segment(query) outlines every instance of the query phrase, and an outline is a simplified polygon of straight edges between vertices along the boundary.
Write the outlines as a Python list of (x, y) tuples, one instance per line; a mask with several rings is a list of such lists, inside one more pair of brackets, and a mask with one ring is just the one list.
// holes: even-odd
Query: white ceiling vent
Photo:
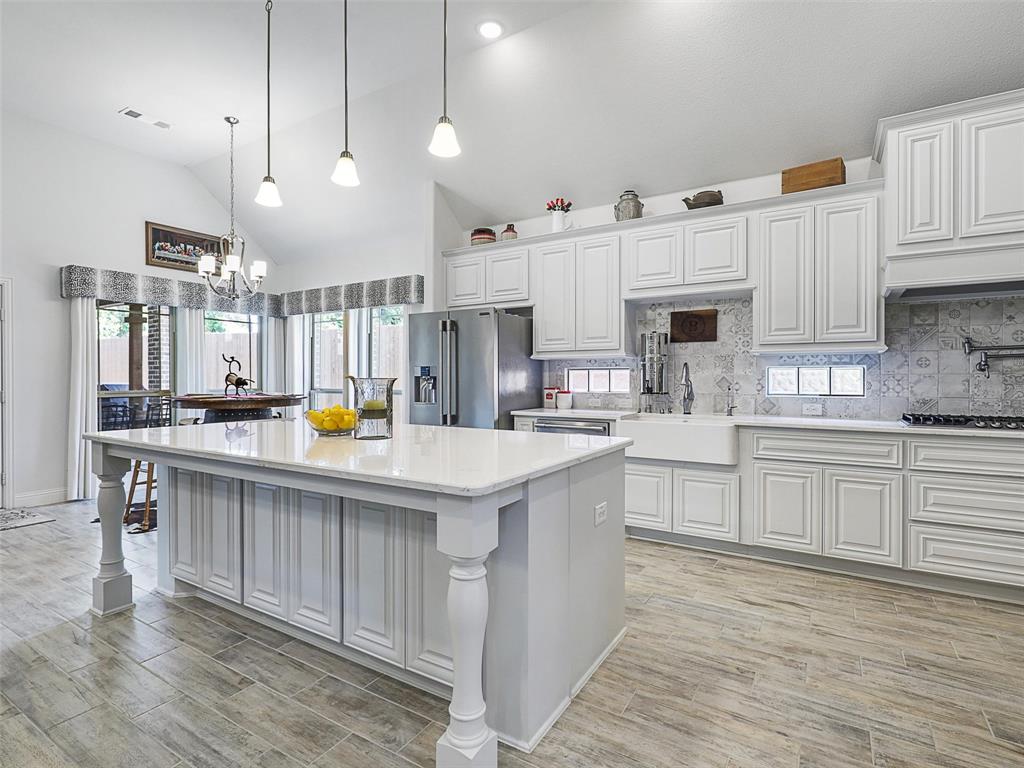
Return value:
[(126, 107), (118, 111), (118, 113), (130, 118), (141, 121), (162, 129), (170, 129), (171, 125), (163, 120), (159, 120), (149, 117), (138, 111), (129, 107)]

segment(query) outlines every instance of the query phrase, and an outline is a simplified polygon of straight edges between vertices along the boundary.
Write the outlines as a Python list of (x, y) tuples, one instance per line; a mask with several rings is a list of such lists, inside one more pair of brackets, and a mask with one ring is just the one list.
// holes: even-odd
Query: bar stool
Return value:
[[(153, 500), (153, 492), (157, 487), (157, 483), (152, 462), (136, 459), (133, 463), (132, 477), (129, 491), (127, 495), (123, 524), (127, 524), (134, 504), (134, 499), (139, 482), (139, 477), (145, 464), (145, 500), (142, 523), (131, 529), (127, 533), (134, 534), (148, 532), (156, 528), (156, 524), (151, 524), (151, 511), (156, 511), (156, 505)], [(140, 426), (151, 427), (169, 426), (171, 422), (171, 402), (167, 399), (162, 399), (155, 402), (147, 402), (144, 421)]]

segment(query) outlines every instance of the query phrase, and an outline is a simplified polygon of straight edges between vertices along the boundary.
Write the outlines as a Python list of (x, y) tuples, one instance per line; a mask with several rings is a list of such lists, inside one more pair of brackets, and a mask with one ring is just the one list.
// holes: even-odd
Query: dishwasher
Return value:
[(533, 432), (568, 434), (583, 434), (597, 436), (610, 436), (610, 422), (600, 421), (537, 418), (533, 424)]

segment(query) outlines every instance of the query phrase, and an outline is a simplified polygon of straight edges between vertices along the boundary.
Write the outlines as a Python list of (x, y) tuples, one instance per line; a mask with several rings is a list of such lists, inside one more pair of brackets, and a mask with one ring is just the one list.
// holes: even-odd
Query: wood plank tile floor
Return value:
[[(628, 635), (530, 756), (502, 747), (499, 763), (504, 768), (663, 768), (683, 766), (725, 768), (963, 768), (1024, 766), (1024, 608), (643, 542), (627, 542)], [(149, 591), (155, 586), (156, 535), (125, 536), (125, 552), (137, 587), (134, 611), (102, 620), (89, 615), (91, 581), (100, 552), (94, 505), (86, 502), (49, 507), (59, 522), (0, 532), (0, 766), (124, 766), (294, 768), (357, 768), (433, 766), (433, 744), (443, 729), (446, 702), (195, 599), (167, 600)]]

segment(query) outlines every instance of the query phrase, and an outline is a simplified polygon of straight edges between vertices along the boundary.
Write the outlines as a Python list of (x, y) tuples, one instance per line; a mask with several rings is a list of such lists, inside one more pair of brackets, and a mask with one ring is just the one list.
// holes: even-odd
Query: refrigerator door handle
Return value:
[(453, 320), (448, 320), (448, 354), (447, 365), (448, 387), (448, 421), (449, 425), (457, 424), (458, 410), (458, 395), (459, 379), (458, 372), (458, 342), (457, 323)]
[(438, 334), (438, 362), (440, 370), (438, 372), (438, 388), (439, 386), (438, 398), (440, 414), (440, 421), (441, 425), (447, 425), (447, 412), (445, 404), (448, 391), (446, 384), (445, 343), (447, 332), (447, 319), (442, 319), (438, 321), (439, 325)]

